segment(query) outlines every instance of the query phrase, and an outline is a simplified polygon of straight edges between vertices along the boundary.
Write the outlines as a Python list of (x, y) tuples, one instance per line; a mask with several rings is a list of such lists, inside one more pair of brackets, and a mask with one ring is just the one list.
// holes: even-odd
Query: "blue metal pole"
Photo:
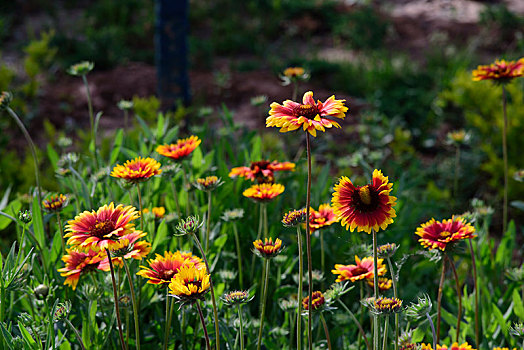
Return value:
[(164, 105), (169, 108), (174, 106), (176, 100), (181, 100), (185, 105), (189, 104), (190, 98), (188, 68), (188, 46), (187, 41), (189, 30), (189, 23), (188, 18), (189, 4), (189, 0), (156, 0), (156, 14), (155, 43), (158, 84), (158, 93)]

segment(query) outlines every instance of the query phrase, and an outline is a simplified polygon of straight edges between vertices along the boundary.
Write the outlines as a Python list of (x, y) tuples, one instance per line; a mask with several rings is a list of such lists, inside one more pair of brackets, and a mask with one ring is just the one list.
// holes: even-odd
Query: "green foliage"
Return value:
[[(477, 142), (471, 145), (473, 149), (481, 150), (484, 158), (480, 168), (489, 175), (488, 184), (502, 195), (503, 189), (500, 185), (503, 181), (502, 138), (503, 119), (502, 104), (502, 88), (488, 81), (473, 82), (469, 71), (460, 71), (453, 80), (449, 88), (441, 92), (436, 102), (442, 110), (442, 117), (450, 121), (464, 124), (465, 129), (472, 131), (479, 136), (473, 139)], [(508, 132), (507, 136), (508, 148), (509, 175), (518, 170), (524, 168), (524, 160), (519, 152), (524, 146), (524, 110), (522, 106), (524, 99), (524, 91), (522, 81), (515, 80), (513, 83), (506, 85), (508, 102), (507, 106), (508, 126)], [(509, 193), (510, 199), (521, 199), (524, 195), (524, 190), (521, 185), (510, 177), (509, 184)]]

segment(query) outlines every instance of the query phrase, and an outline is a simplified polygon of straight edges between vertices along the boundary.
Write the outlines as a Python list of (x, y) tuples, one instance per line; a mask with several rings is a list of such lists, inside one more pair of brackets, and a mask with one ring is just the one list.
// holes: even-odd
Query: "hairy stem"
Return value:
[(265, 267), (264, 288), (262, 297), (261, 310), (260, 323), (259, 328), (257, 346), (257, 350), (261, 350), (263, 328), (265, 313), (266, 305), (267, 293), (269, 278), (269, 267), (270, 259), (265, 259)]
[(350, 309), (339, 299), (337, 299), (338, 301), (341, 305), (348, 313), (357, 326), (359, 330), (359, 333), (363, 338), (367, 348), (369, 350), (371, 349), (371, 347), (368, 341), (365, 333), (363, 328), (361, 324)]
[(205, 250), (207, 253), (209, 248), (210, 230), (211, 208), (212, 206), (212, 192), (210, 191), (208, 191), (208, 207), (206, 225), (206, 229), (205, 246)]
[[(313, 289), (312, 266), (311, 244), (310, 225), (306, 223), (306, 242), (307, 248), (308, 270), (308, 337), (308, 346), (309, 350), (313, 350), (312, 341), (312, 297)], [(309, 222), (310, 214), (311, 188), (311, 167), (312, 169), (311, 161), (311, 148), (310, 143), (309, 132), (306, 132), (306, 146), (307, 150), (308, 170), (307, 185), (306, 208), (306, 212), (307, 222)]]
[[(374, 279), (374, 296), (375, 302), (378, 298), (378, 262), (377, 241), (377, 237), (376, 233), (374, 229), (372, 229), (373, 243), (373, 251), (374, 267), (373, 265), (374, 273), (373, 275)], [(373, 321), (374, 349), (377, 350), (379, 349), (379, 332), (378, 315), (374, 314), (373, 317)]]
[(383, 343), (382, 350), (386, 350), (387, 348), (387, 341), (388, 333), (389, 319), (389, 315), (386, 315), (385, 319), (384, 332), (383, 339)]
[(507, 102), (506, 94), (506, 90), (504, 85), (502, 85), (503, 112), (504, 121), (503, 126), (503, 150), (504, 172), (504, 192), (503, 215), (503, 230), (502, 234), (506, 234), (508, 215), (508, 166), (507, 143), (507, 137), (508, 121), (506, 108)]
[(243, 320), (241, 308), (241, 307), (240, 303), (238, 306), (239, 324), (239, 328), (240, 344), (241, 350), (244, 350), (244, 343), (243, 324)]
[(119, 304), (118, 294), (115, 276), (114, 269), (112, 261), (110, 252), (108, 248), (106, 248), (106, 252), (108, 259), (111, 274), (113, 290), (115, 309), (117, 320), (118, 329), (121, 345), (122, 350), (126, 350), (127, 346), (124, 340), (124, 338), (122, 328), (122, 324), (120, 315)]
[(140, 348), (140, 334), (138, 314), (138, 307), (133, 282), (128, 266), (125, 261), (125, 259), (121, 259), (123, 260), (124, 268), (128, 279), (129, 287), (130, 285), (131, 298), (133, 310), (135, 329), (135, 333), (136, 349), (139, 350)]
[(298, 302), (297, 325), (297, 349), (302, 349), (302, 303), (303, 281), (303, 261), (302, 240), (302, 236), (300, 226), (301, 225), (297, 225), (297, 237), (299, 260), (299, 273), (298, 294), (297, 292), (298, 298)]
[[(397, 279), (398, 277), (395, 273), (392, 262), (391, 261), (391, 257), (390, 259), (389, 255), (387, 259), (390, 270), (392, 278), (392, 283), (394, 295), (395, 298), (398, 298), (397, 287)], [(399, 330), (399, 314), (395, 312), (395, 350), (399, 349), (398, 348)]]
[(455, 266), (452, 260), (449, 256), (446, 255), (446, 259), (447, 258), (452, 269), (456, 284), (457, 295), (459, 304), (458, 311), (457, 319), (456, 338), (456, 342), (458, 342), (460, 332), (460, 328), (462, 313), (462, 300), (460, 284)]
[(67, 318), (64, 318), (65, 322), (71, 329), (74, 333), (77, 339), (82, 350), (86, 350), (86, 349), (82, 340), (81, 336), (78, 331), (73, 325)]
[(444, 259), (443, 258), (442, 263), (443, 263), (441, 276), (439, 285), (437, 301), (437, 326), (436, 341), (438, 344), (440, 337), (441, 314), (441, 307), (442, 295), (443, 287), (445, 276), (446, 264), (446, 260)]
[(323, 326), (326, 338), (328, 347), (328, 350), (331, 350), (332, 348), (329, 333), (329, 331), (323, 315), (321, 311), (320, 316), (320, 318)]
[(240, 243), (237, 226), (235, 222), (233, 222), (233, 230), (235, 238), (237, 253), (238, 267), (239, 279), (239, 283), (240, 289), (243, 289), (243, 278), (242, 265), (241, 248)]
[(426, 316), (430, 325), (432, 331), (433, 339), (433, 349), (436, 349), (437, 337), (435, 333), (435, 331), (434, 324), (428, 312), (426, 312)]
[(203, 328), (206, 341), (206, 345), (208, 350), (211, 350), (210, 341), (206, 326), (202, 311), (198, 301), (194, 304), (196, 304), (198, 312), (202, 325)]

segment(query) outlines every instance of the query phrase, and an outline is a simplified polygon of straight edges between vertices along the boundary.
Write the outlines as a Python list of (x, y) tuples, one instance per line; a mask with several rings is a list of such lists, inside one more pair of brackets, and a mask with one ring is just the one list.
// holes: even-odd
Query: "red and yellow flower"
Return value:
[(402, 311), (402, 300), (401, 300), (397, 298), (379, 297), (373, 301), (373, 306), (374, 312), (381, 314), (397, 313), (401, 311)]
[(188, 266), (182, 266), (169, 284), (169, 293), (175, 296), (182, 304), (191, 303), (203, 298), (206, 293), (210, 291), (210, 276), (206, 271), (206, 269), (198, 269), (193, 265)]
[(517, 61), (513, 61), (497, 60), (493, 63), (489, 65), (479, 65), (476, 70), (473, 71), (473, 81), (489, 80), (493, 80), (499, 82), (507, 82), (514, 78), (524, 76), (524, 58), (521, 58)]
[(252, 186), (244, 191), (243, 194), (246, 197), (254, 200), (260, 202), (266, 202), (270, 201), (279, 195), (284, 192), (285, 188), (282, 184), (274, 184), (264, 183), (262, 184), (257, 184)]
[[(392, 288), (392, 280), (385, 277), (379, 277), (378, 280), (378, 288), (380, 292), (384, 292)], [(374, 279), (372, 276), (371, 278), (367, 278), (367, 284), (372, 288), (374, 288)]]
[(255, 249), (255, 253), (261, 257), (267, 259), (272, 258), (279, 254), (283, 249), (282, 245), (282, 241), (277, 237), (273, 243), (272, 238), (265, 238), (264, 242), (260, 239), (253, 242), (254, 247)]
[(58, 212), (62, 210), (67, 201), (67, 197), (66, 196), (62, 194), (58, 194), (58, 195), (51, 196), (48, 198), (42, 201), (43, 207), (47, 210), (53, 212)]
[(339, 221), (340, 220), (335, 214), (332, 207), (328, 204), (321, 204), (318, 211), (311, 208), (310, 211), (310, 218), (309, 222), (310, 228), (310, 233), (312, 233), (316, 230), (330, 225)]
[(134, 224), (131, 222), (139, 217), (138, 211), (134, 207), (130, 206), (125, 207), (121, 204), (115, 207), (112, 202), (108, 205), (101, 206), (97, 211), (86, 211), (76, 216), (74, 220), (70, 220), (66, 226), (66, 231), (65, 238), (69, 238), (67, 242), (69, 245), (76, 246), (78, 249), (86, 251), (91, 249), (95, 251), (108, 248), (111, 249), (116, 246), (118, 241), (121, 237), (134, 231)]
[(158, 254), (157, 253), (155, 259), (148, 260), (149, 267), (140, 266), (141, 270), (136, 274), (148, 279), (147, 283), (164, 285), (170, 283), (172, 278), (176, 275), (183, 266), (196, 266), (196, 268), (201, 269), (205, 266), (200, 258), (189, 253), (183, 253), (179, 251), (173, 253), (166, 251), (163, 256)]
[(385, 177), (380, 170), (375, 169), (373, 175), (371, 183), (363, 186), (355, 186), (348, 177), (343, 176), (335, 186), (332, 200), (332, 204), (335, 213), (341, 220), (341, 224), (353, 232), (356, 227), (358, 232), (364, 231), (370, 234), (372, 229), (376, 231), (380, 229), (384, 230), (389, 224), (393, 223), (393, 218), (397, 216), (394, 207), (396, 204), (396, 197), (390, 195), (393, 184), (388, 182), (388, 177)]
[(257, 180), (258, 183), (272, 183), (275, 181), (274, 176), (274, 172), (279, 171), (295, 171), (295, 164), (291, 162), (279, 162), (275, 161), (271, 162), (263, 160), (262, 161), (252, 162), (250, 167), (236, 167), (232, 169), (229, 174), (229, 177), (233, 178), (238, 177), (242, 177), (253, 181)]
[(304, 75), (305, 73), (305, 72), (304, 68), (300, 67), (287, 67), (283, 72), (284, 76), (289, 78), (293, 78)]
[[(140, 239), (146, 236), (148, 234), (138, 230), (121, 237), (111, 249), (112, 263), (117, 266), (123, 267), (123, 260), (132, 259), (141, 260), (149, 254), (152, 248), (150, 243)], [(102, 262), (100, 264), (99, 268), (104, 271), (110, 271), (109, 261), (106, 255)]]
[(201, 140), (196, 136), (191, 136), (188, 138), (180, 139), (174, 144), (159, 145), (156, 149), (156, 152), (171, 159), (176, 160), (180, 160), (186, 157), (190, 154), (201, 144)]
[[(325, 304), (325, 298), (322, 292), (318, 291), (314, 291), (311, 296), (312, 296), (311, 300), (312, 310), (316, 311), (322, 308)], [(304, 310), (309, 310), (309, 295), (302, 299), (302, 305)]]
[(317, 130), (324, 132), (326, 128), (331, 128), (334, 126), (340, 129), (340, 125), (331, 118), (345, 119), (345, 112), (349, 109), (343, 105), (346, 100), (336, 100), (333, 95), (324, 102), (319, 101), (315, 102), (313, 98), (313, 92), (309, 91), (304, 94), (302, 103), (298, 103), (290, 100), (283, 101), (283, 105), (274, 102), (270, 105), (271, 109), (269, 112), (270, 116), (266, 118), (266, 127), (281, 127), (280, 132), (286, 132), (295, 130), (301, 127), (315, 137)]
[(150, 178), (161, 173), (162, 172), (160, 163), (154, 159), (150, 157), (146, 158), (139, 157), (132, 160), (127, 161), (122, 165), (117, 164), (113, 169), (110, 175), (113, 177), (120, 178), (132, 183), (136, 183), (148, 180)]
[[(373, 257), (366, 257), (361, 260), (358, 256), (355, 256), (355, 260), (356, 264), (346, 265), (336, 264), (334, 270), (332, 270), (332, 274), (338, 275), (336, 282), (341, 282), (347, 280), (354, 282), (374, 277), (374, 266)], [(383, 276), (387, 272), (386, 267), (383, 263), (383, 259), (377, 259), (377, 265), (378, 276)]]
[(61, 276), (66, 277), (64, 285), (68, 285), (74, 290), (75, 290), (81, 275), (97, 270), (100, 270), (100, 264), (104, 257), (103, 254), (90, 250), (86, 252), (78, 251), (72, 249), (68, 249), (67, 254), (62, 257), (62, 261), (65, 263), (65, 267), (58, 269)]
[(439, 249), (443, 252), (448, 245), (452, 244), (464, 239), (476, 237), (475, 232), (475, 228), (461, 217), (456, 217), (454, 215), (451, 219), (440, 221), (433, 219), (423, 224), (416, 230), (416, 234), (420, 237), (419, 241), (424, 248), (433, 249)]
[(474, 348), (466, 342), (460, 345), (456, 342), (449, 346), (449, 347), (445, 345), (438, 345), (437, 343), (437, 348), (433, 349), (431, 345), (429, 344), (422, 344), (421, 350), (476, 350), (475, 348)]

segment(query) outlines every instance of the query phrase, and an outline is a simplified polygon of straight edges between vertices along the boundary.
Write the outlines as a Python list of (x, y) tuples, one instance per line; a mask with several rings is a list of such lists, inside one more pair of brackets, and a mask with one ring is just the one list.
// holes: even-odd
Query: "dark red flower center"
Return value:
[(164, 270), (162, 273), (162, 279), (168, 281), (170, 281), (173, 277), (177, 271), (176, 271), (169, 269), (168, 270)]
[(309, 119), (314, 119), (319, 113), (317, 106), (308, 104), (303, 104), (296, 106), (293, 111), (294, 116), (297, 117), (301, 116), (305, 117)]
[(92, 227), (90, 231), (92, 235), (98, 237), (98, 238), (102, 238), (107, 235), (114, 231), (115, 227), (114, 222), (110, 220), (104, 220), (106, 221), (98, 222)]
[(367, 269), (360, 267), (356, 267), (353, 271), (353, 273), (352, 271), (353, 276), (357, 276), (368, 273), (369, 271)]
[(370, 185), (365, 185), (367, 186), (360, 187), (355, 190), (352, 195), (352, 200), (355, 208), (361, 212), (371, 212), (376, 210), (380, 203), (379, 195), (377, 191)]

